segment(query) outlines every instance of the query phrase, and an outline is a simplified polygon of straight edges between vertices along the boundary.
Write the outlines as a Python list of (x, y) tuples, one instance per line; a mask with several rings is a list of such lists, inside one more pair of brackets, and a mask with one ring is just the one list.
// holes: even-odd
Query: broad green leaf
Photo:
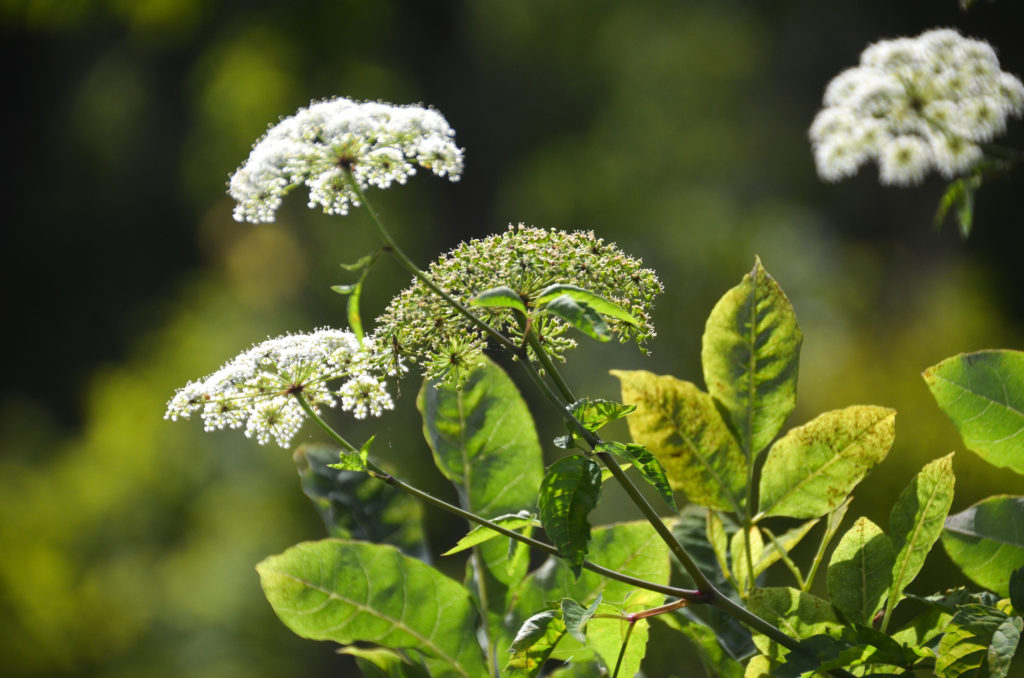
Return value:
[(843, 409), (824, 413), (805, 425), (792, 429), (774, 444), (765, 459), (760, 482), (760, 515), (812, 518), (826, 514), (840, 505), (871, 468), (885, 458), (895, 437), (895, 410), (873, 406), (853, 406)]
[(554, 284), (541, 291), (535, 301), (536, 305), (548, 303), (562, 296), (567, 296), (577, 303), (588, 306), (598, 313), (634, 326), (639, 325), (639, 321), (627, 311), (617, 304), (595, 293), (576, 286), (564, 284)]
[(610, 331), (606, 323), (600, 315), (591, 307), (577, 302), (567, 295), (563, 294), (548, 302), (541, 311), (558, 317), (590, 337), (602, 341), (609, 341), (611, 337)]
[(581, 642), (585, 642), (585, 627), (596, 612), (601, 602), (601, 597), (599, 593), (592, 604), (586, 607), (570, 598), (564, 598), (560, 604), (563, 619), (568, 633)]
[(701, 354), (705, 381), (709, 392), (722, 407), (746, 457), (751, 462), (767, 446), (779, 431), (795, 404), (799, 354), (802, 338), (794, 310), (781, 288), (756, 259), (753, 270), (745, 276), (740, 284), (727, 292), (714, 307), (707, 321)]
[(926, 370), (924, 377), (936, 401), (957, 427), (967, 447), (995, 466), (1009, 468), (1024, 475), (1024, 351), (992, 350), (954, 356)]
[(269, 557), (257, 565), (265, 595), (280, 619), (298, 636), (316, 640), (329, 640), (345, 645), (364, 642), (423, 654), (425, 663), (433, 676), (459, 676), (477, 678), (486, 674), (484, 660), (476, 639), (476, 610), (470, 597), (463, 587), (422, 562), (405, 556), (391, 546), (364, 542), (327, 539), (322, 541), (301, 543), (278, 555)]
[(788, 561), (790, 552), (820, 520), (814, 519), (800, 524), (777, 537), (773, 535), (766, 529), (761, 528), (769, 538), (765, 545), (760, 557), (754, 567), (755, 576), (759, 575), (772, 565), (780, 560), (787, 561), (787, 565), (794, 567), (792, 561)]
[(580, 576), (580, 567), (587, 554), (591, 531), (588, 516), (591, 510), (597, 506), (601, 487), (600, 466), (591, 459), (576, 455), (561, 459), (550, 466), (541, 483), (538, 504), (541, 521), (548, 536), (568, 563), (576, 576)]
[(629, 460), (645, 480), (656, 489), (662, 500), (674, 511), (678, 511), (672, 489), (666, 475), (665, 470), (655, 456), (641, 444), (626, 444), (615, 442), (603, 442), (598, 445), (595, 451), (608, 453), (617, 455)]
[(895, 552), (891, 542), (881, 529), (867, 518), (861, 516), (840, 540), (832, 554), (827, 571), (827, 583), (831, 603), (851, 621), (870, 626), (875, 614), (882, 606), (892, 581), (892, 571), (895, 560)]
[(646, 371), (626, 371), (614, 370), (610, 373), (621, 380), (623, 402), (636, 405), (636, 411), (627, 418), (632, 439), (653, 452), (665, 469), (672, 488), (684, 491), (691, 502), (711, 508), (741, 513), (745, 500), (747, 467), (745, 459), (710, 397), (691, 383), (668, 376), (659, 376)]
[[(593, 603), (599, 593), (605, 601), (616, 601), (624, 611), (631, 612), (663, 604), (664, 596), (635, 588), (627, 584), (603, 577), (587, 570), (577, 579), (567, 563), (559, 558), (552, 557), (521, 582), (515, 592), (512, 614), (517, 615), (543, 608), (548, 601), (568, 597), (585, 604)], [(605, 567), (648, 581), (666, 585), (670, 579), (669, 550), (645, 520), (594, 528), (591, 541), (592, 560)], [(588, 644), (587, 649), (569, 635), (563, 639), (553, 656), (560, 659), (572, 658), (574, 662), (592, 658), (594, 650), (613, 666), (620, 646), (616, 641), (621, 630), (617, 620), (592, 619), (588, 625)], [(644, 620), (638, 622), (630, 640), (630, 647), (645, 648), (648, 623)], [(603, 623), (609, 628), (597, 629)]]
[(889, 590), (885, 618), (881, 626), (884, 631), (892, 611), (901, 597), (904, 590), (918, 574), (931, 548), (939, 538), (952, 501), (955, 481), (952, 469), (952, 453), (926, 465), (900, 494), (890, 514), (890, 535), (896, 555), (891, 586)]
[(754, 565), (760, 560), (764, 549), (763, 538), (758, 526), (752, 526), (746, 533), (742, 528), (732, 535), (730, 546), (731, 568), (738, 589), (743, 597), (752, 588), (757, 575)]
[[(461, 507), (482, 516), (491, 517), (533, 510), (536, 505), (537, 489), (543, 476), (542, 452), (531, 415), (516, 387), (503, 370), (486, 360), (484, 366), (473, 370), (459, 389), (453, 384), (426, 382), (418, 394), (417, 405), (422, 415), (424, 436), (431, 448), (436, 466), (457, 486)], [(527, 574), (528, 548), (518, 543), (510, 549), (508, 539), (495, 539), (477, 545), (469, 565), (473, 569), (471, 589), (487, 612), (489, 652), (495, 662), (506, 649), (523, 618), (507, 619), (509, 588)]]
[(742, 678), (772, 678), (772, 666), (771, 661), (768, 657), (759, 654), (751, 658), (748, 662)]
[[(609, 672), (615, 668), (621, 652), (622, 657), (618, 676), (634, 676), (639, 672), (641, 663), (645, 654), (649, 631), (649, 623), (646, 619), (635, 623), (631, 632), (628, 621), (612, 618), (612, 615), (638, 611), (661, 604), (665, 597), (643, 591), (630, 596), (625, 606), (601, 604), (598, 609), (600, 616), (591, 620), (587, 627), (586, 642), (602, 659)], [(622, 644), (626, 643), (625, 651)]]
[[(838, 637), (842, 630), (842, 625), (837, 618), (828, 602), (811, 594), (787, 587), (756, 588), (747, 601), (750, 610), (772, 624), (791, 637), (801, 640), (822, 634)], [(754, 643), (760, 652), (774, 660), (780, 659), (787, 651), (766, 636), (754, 633)]]
[(723, 647), (714, 631), (710, 628), (680, 614), (661, 614), (654, 618), (684, 635), (690, 642), (704, 667), (707, 675), (723, 678), (742, 678), (744, 674), (744, 669), (740, 662), (731, 656), (727, 650)]
[(337, 447), (321, 444), (307, 444), (298, 446), (293, 455), (299, 474), (303, 491), (311, 500), (323, 519), (329, 535), (333, 537), (363, 540), (394, 545), (407, 555), (429, 563), (430, 555), (423, 523), (423, 509), (421, 503), (406, 493), (363, 472), (338, 470), (331, 465), (339, 455)]
[(944, 548), (951, 559), (972, 581), (1003, 596), (1008, 596), (1010, 576), (1013, 571), (1024, 566), (1024, 496), (992, 496), (957, 514), (948, 517), (941, 537)]
[(950, 678), (963, 675), (981, 675), (997, 678), (1005, 676), (1019, 640), (1021, 628), (1021, 618), (1008, 616), (1004, 611), (992, 606), (977, 604), (969, 604), (959, 607), (946, 629), (938, 647), (935, 674), (941, 678)]
[(469, 305), (474, 306), (487, 308), (498, 307), (511, 308), (521, 312), (524, 316), (528, 314), (525, 304), (516, 292), (507, 286), (499, 286), (484, 291), (477, 294), (469, 300)]
[(509, 650), (511, 655), (506, 666), (510, 676), (536, 676), (559, 642), (566, 635), (566, 626), (557, 610), (546, 610), (529, 617), (523, 624), (513, 641)]
[[(460, 552), (496, 538), (505, 538), (502, 534), (482, 525), (478, 525), (462, 538), (449, 550), (440, 555), (445, 556), (453, 555)], [(539, 527), (540, 523), (533, 515), (523, 511), (518, 514), (512, 514), (489, 519), (494, 523), (511, 530), (516, 530), (526, 527)]]

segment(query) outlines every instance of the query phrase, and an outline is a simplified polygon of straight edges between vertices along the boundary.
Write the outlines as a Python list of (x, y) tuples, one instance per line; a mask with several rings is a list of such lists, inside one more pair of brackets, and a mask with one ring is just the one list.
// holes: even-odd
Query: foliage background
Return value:
[[(935, 179), (914, 190), (882, 189), (870, 168), (854, 180), (826, 186), (814, 174), (806, 133), (826, 83), (874, 40), (950, 24), (996, 45), (1005, 70), (1024, 75), (1023, 6), (1012, 2), (980, 2), (966, 14), (951, 0), (939, 2), (544, 1), (176, 0), (0, 0), (0, 45), (6, 66), (6, 234), (4, 280), (8, 354), (0, 410), (0, 658), (6, 676), (228, 676), (341, 675), (348, 664), (329, 647), (295, 639), (271, 614), (251, 567), (262, 557), (323, 533), (284, 451), (160, 418), (170, 393), (266, 335), (344, 322), (344, 302), (327, 285), (347, 281), (337, 262), (354, 260), (375, 244), (362, 216), (333, 220), (305, 210), (301, 196), (287, 203), (276, 226), (234, 224), (223, 183), (268, 123), (317, 97), (338, 96), (431, 104), (448, 116), (468, 154), (465, 178), (455, 186), (427, 178), (374, 197), (387, 220), (422, 264), (463, 238), (485, 236), (519, 220), (539, 227), (592, 228), (659, 270), (668, 288), (655, 314), (659, 331), (650, 360), (625, 346), (587, 346), (570, 356), (567, 374), (586, 393), (616, 397), (607, 367), (651, 369), (700, 382), (699, 349), (704, 319), (717, 298), (750, 268), (756, 252), (791, 297), (806, 335), (797, 409), (789, 425), (848, 403), (873, 403), (898, 408), (896, 448), (861, 488), (852, 510), (885, 525), (893, 497), (924, 462), (962, 446), (918, 376), (924, 368), (957, 351), (1022, 346), (1020, 175), (982, 188), (973, 237), (963, 243), (949, 224), (936, 234), (929, 221), (943, 186)], [(431, 465), (414, 419), (415, 378), (403, 383), (401, 408), (380, 423), (389, 458), (404, 474), (440, 494), (451, 494)], [(989, 493), (1023, 491), (1021, 480), (959, 454), (957, 511)], [(395, 266), (377, 268), (364, 312), (371, 317), (405, 281)], [(914, 589), (960, 584), (938, 551)], [(430, 514), (431, 541), (447, 547), (462, 527), (448, 517)], [(663, 648), (650, 675), (664, 675), (685, 665)], [(618, 520), (624, 512), (611, 495), (597, 517)], [(542, 440), (556, 434), (554, 420), (540, 418)], [(340, 422), (358, 441), (371, 429)], [(440, 564), (458, 578), (462, 562)], [(1017, 121), (1007, 141), (1024, 139)]]

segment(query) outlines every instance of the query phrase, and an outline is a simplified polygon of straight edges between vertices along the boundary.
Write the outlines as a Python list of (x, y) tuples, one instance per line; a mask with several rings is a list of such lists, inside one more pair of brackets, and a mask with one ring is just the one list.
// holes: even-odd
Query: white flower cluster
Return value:
[(878, 162), (881, 183), (889, 185), (918, 184), (933, 167), (948, 179), (964, 173), (984, 156), (979, 145), (1004, 132), (1008, 115), (1020, 116), (1024, 109), (1024, 85), (1017, 77), (1001, 71), (994, 49), (985, 42), (963, 37), (953, 29), (935, 29), (914, 38), (887, 40), (870, 45), (861, 55), (860, 65), (842, 72), (829, 83), (824, 96), (824, 106), (809, 129), (818, 173), (823, 180), (834, 181), (853, 175), (869, 159)]
[(309, 207), (320, 205), (326, 213), (345, 215), (351, 206), (359, 206), (358, 197), (345, 180), (344, 171), (349, 169), (362, 190), (369, 186), (388, 188), (394, 181), (403, 185), (419, 166), (454, 181), (459, 180), (463, 166), (463, 150), (453, 143), (454, 132), (440, 112), (418, 106), (397, 106), (374, 102), (356, 102), (343, 97), (313, 103), (274, 125), (254, 146), (247, 160), (230, 178), (228, 193), (237, 202), (234, 212), (235, 220), (257, 223), (273, 221), (284, 195), (293, 188), (304, 184), (309, 188)]
[[(341, 409), (352, 412), (356, 418), (365, 418), (369, 413), (378, 416), (395, 405), (381, 380), (375, 376), (373, 365), (379, 363), (373, 340), (365, 337), (361, 343), (352, 332), (323, 328), (308, 334), (284, 335), (258, 344), (233, 359), (205, 379), (193, 382), (178, 390), (168, 404), (165, 420), (189, 419), (193, 413), (199, 412), (207, 431), (227, 428), (244, 430), (245, 435), (265, 444), (273, 437), (281, 447), (287, 447), (307, 416), (295, 396), (301, 395), (318, 413), (320, 406), (335, 407), (340, 395)], [(330, 391), (328, 382), (347, 378), (335, 394)]]

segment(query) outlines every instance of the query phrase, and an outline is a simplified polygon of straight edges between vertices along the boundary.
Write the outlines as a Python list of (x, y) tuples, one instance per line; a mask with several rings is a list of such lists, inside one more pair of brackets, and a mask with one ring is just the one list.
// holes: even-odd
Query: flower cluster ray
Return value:
[[(168, 404), (165, 420), (187, 419), (198, 412), (207, 431), (227, 428), (243, 430), (246, 435), (265, 445), (273, 437), (281, 447), (287, 448), (307, 415), (295, 396), (301, 395), (318, 413), (321, 407), (336, 407), (340, 398), (341, 409), (352, 412), (356, 418), (379, 415), (395, 406), (373, 366), (379, 362), (372, 339), (358, 340), (352, 332), (323, 328), (307, 334), (285, 335), (262, 342), (237, 356), (206, 378), (189, 383), (178, 391)], [(337, 392), (330, 391), (329, 382), (345, 379)]]
[(395, 183), (404, 184), (420, 167), (453, 181), (460, 179), (463, 166), (463, 151), (453, 142), (454, 132), (440, 112), (419, 106), (398, 106), (374, 102), (355, 102), (345, 97), (314, 102), (273, 126), (254, 146), (247, 160), (231, 177), (228, 192), (236, 202), (234, 219), (256, 223), (273, 221), (285, 195), (300, 184), (309, 189), (309, 207), (321, 206), (326, 213), (343, 215), (359, 203), (358, 196), (347, 181), (345, 173), (350, 171), (361, 190), (371, 186), (384, 189)]
[(878, 164), (880, 182), (889, 185), (919, 184), (932, 169), (949, 179), (971, 170), (984, 156), (981, 146), (1005, 131), (1008, 117), (1024, 114), (1024, 84), (1014, 75), (1001, 71), (997, 55), (988, 43), (964, 37), (953, 29), (935, 29), (913, 38), (888, 39), (869, 46), (861, 55), (860, 64), (839, 74), (827, 86), (822, 110), (818, 113), (809, 131), (819, 177), (832, 182), (856, 174), (861, 166), (872, 159)]

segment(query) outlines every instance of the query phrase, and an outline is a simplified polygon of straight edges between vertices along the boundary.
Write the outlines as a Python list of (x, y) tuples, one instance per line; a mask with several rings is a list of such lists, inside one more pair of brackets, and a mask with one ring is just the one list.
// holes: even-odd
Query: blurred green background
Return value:
[[(442, 1), (332, 0), (0, 0), (0, 32), (5, 69), (6, 231), (4, 278), (8, 356), (0, 408), (0, 673), (13, 676), (339, 676), (352, 668), (330, 645), (296, 639), (276, 620), (262, 597), (253, 564), (324, 530), (300, 492), (290, 453), (227, 433), (203, 434), (198, 423), (165, 423), (163, 406), (174, 390), (269, 334), (344, 323), (344, 301), (327, 287), (350, 280), (339, 267), (375, 247), (364, 217), (330, 218), (306, 210), (300, 195), (288, 201), (275, 225), (234, 224), (224, 182), (268, 124), (316, 98), (337, 96), (432, 104), (448, 117), (468, 155), (464, 179), (455, 185), (425, 177), (372, 198), (400, 239), (422, 264), (466, 237), (485, 236), (518, 221), (544, 227), (591, 228), (658, 270), (668, 288), (656, 309), (657, 336), (649, 359), (627, 346), (587, 345), (571, 355), (566, 374), (584, 393), (616, 397), (608, 368), (643, 368), (700, 382), (699, 351), (704, 319), (719, 296), (741, 278), (758, 254), (792, 299), (805, 334), (798, 407), (790, 426), (845, 404), (872, 403), (898, 408), (896, 447), (858, 491), (852, 510), (884, 525), (896, 494), (924, 462), (963, 446), (929, 396), (919, 372), (957, 351), (1024, 346), (1020, 172), (982, 188), (971, 240), (930, 224), (943, 185), (936, 179), (910, 191), (880, 188), (871, 167), (854, 180), (826, 186), (815, 175), (806, 134), (826, 83), (874, 40), (945, 25), (993, 42), (1006, 70), (1024, 75), (1024, 6), (1005, 0), (961, 12), (954, 0), (907, 2), (518, 0)], [(445, 496), (452, 496), (432, 467), (412, 402), (418, 382), (404, 381), (399, 409), (375, 424), (379, 448), (404, 475)], [(992, 493), (1024, 492), (1024, 481), (959, 453), (957, 511)], [(407, 280), (392, 263), (374, 270), (363, 313), (371, 318)], [(914, 591), (963, 583), (936, 551)], [(658, 649), (649, 675), (701, 676), (700, 669)], [(456, 520), (429, 513), (434, 546), (448, 546), (462, 529)], [(336, 420), (355, 441), (370, 436), (369, 426)], [(623, 507), (610, 495), (597, 518), (620, 519)], [(538, 417), (542, 440), (559, 432), (551, 417)], [(1021, 122), (1014, 122), (1007, 142), (1022, 146)], [(455, 559), (440, 565), (457, 578), (464, 564)]]

